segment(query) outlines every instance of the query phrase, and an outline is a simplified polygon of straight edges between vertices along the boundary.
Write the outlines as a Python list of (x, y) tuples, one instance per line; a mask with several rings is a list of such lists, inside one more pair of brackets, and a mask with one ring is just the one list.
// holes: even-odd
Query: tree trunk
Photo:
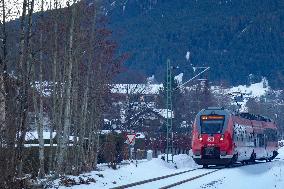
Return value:
[[(25, 48), (25, 41), (27, 34), (25, 31), (25, 19), (28, 5), (27, 4), (27, 0), (23, 0), (23, 12), (21, 20), (20, 29), (21, 32), (20, 37), (20, 51), (19, 74), (19, 79), (21, 83), (19, 97), (20, 105), (17, 117), (18, 128), (17, 137), (17, 150), (16, 154), (17, 162), (17, 173), (20, 178), (22, 176), (23, 162), (23, 150), (27, 128), (27, 124), (28, 102), (28, 93), (30, 86), (30, 67), (27, 61), (27, 56), (28, 58), (27, 52), (31, 54), (30, 40), (31, 40), (30, 36), (27, 37), (26, 44), (27, 45)], [(32, 0), (30, 9), (29, 10), (29, 19), (28, 28), (28, 32), (32, 26), (31, 18), (33, 11), (34, 0)]]
[[(52, 78), (53, 82), (53, 99), (52, 118), (52, 125), (50, 129), (50, 148), (51, 150), (49, 154), (49, 171), (53, 171), (54, 167), (53, 166), (54, 159), (53, 144), (53, 133), (55, 129), (57, 130), (59, 122), (58, 117), (59, 103), (58, 105), (60, 96), (59, 95), (60, 91), (58, 89), (60, 86), (60, 82), (58, 78), (58, 73), (57, 75), (58, 70), (57, 67), (58, 67), (57, 63), (58, 55), (58, 24), (57, 20), (58, 18), (56, 15), (54, 18), (54, 41), (53, 60), (53, 74)], [(57, 11), (58, 1), (57, 3), (57, 0), (55, 2), (55, 11)]]
[(67, 79), (65, 83), (66, 88), (65, 93), (65, 98), (66, 98), (64, 110), (64, 120), (62, 144), (60, 148), (60, 154), (59, 152), (58, 162), (59, 172), (62, 173), (65, 171), (63, 170), (64, 166), (63, 163), (67, 163), (63, 160), (65, 160), (67, 151), (67, 147), (69, 142), (70, 129), (71, 123), (71, 97), (72, 77), (73, 57), (73, 48), (74, 28), (75, 19), (76, 7), (76, 0), (73, 0), (71, 22), (69, 33), (69, 38), (68, 59), (68, 64), (67, 62), (68, 67), (66, 71), (66, 77)]
[[(96, 21), (97, 15), (96, 8), (96, 4), (94, 4), (94, 10), (92, 22), (92, 29), (90, 34), (89, 47), (88, 54), (89, 52), (88, 61), (88, 66), (86, 78), (86, 86), (84, 89), (83, 99), (83, 103), (81, 111), (81, 123), (80, 128), (83, 129), (83, 130), (80, 135), (81, 140), (80, 147), (82, 152), (83, 148), (83, 145), (87, 121), (87, 116), (89, 97), (90, 84), (90, 80), (93, 74), (92, 67), (94, 56), (94, 47), (96, 31), (95, 32), (96, 26)], [(94, 149), (90, 146), (94, 144), (92, 144), (92, 140), (94, 133), (93, 127), (91, 126), (89, 134), (89, 148)], [(85, 158), (86, 157), (82, 157), (81, 158), (84, 162)], [(81, 153), (82, 156), (84, 156), (84, 153)], [(92, 156), (92, 154), (89, 154), (89, 156)], [(89, 124), (92, 125), (92, 124), (93, 123)], [(90, 157), (87, 158), (90, 159)]]
[[(39, 117), (38, 132), (39, 150), (39, 159), (40, 165), (38, 175), (38, 177), (42, 179), (43, 178), (45, 174), (44, 167), (44, 147), (43, 128), (43, 32), (42, 30), (44, 29), (41, 29), (40, 38), (40, 62), (39, 60), (40, 73), (39, 77), (40, 79), (39, 84), (40, 82), (40, 102)], [(44, 2), (43, 0), (41, 2), (41, 9), (42, 13), (41, 14), (41, 19), (43, 23), (43, 14), (44, 8), (43, 10)]]
[(73, 172), (76, 174), (78, 174), (78, 158), (79, 154), (78, 143), (77, 139), (79, 127), (78, 105), (79, 95), (79, 65), (78, 60), (75, 56), (74, 65), (74, 71), (73, 75), (74, 75), (73, 81), (72, 94), (73, 94), (72, 98), (72, 107), (73, 105), (72, 112), (72, 121), (74, 128), (72, 135), (73, 137), (73, 141), (72, 156), (74, 157), (74, 161), (70, 161), (69, 163), (71, 163), (75, 168), (75, 170)]
[(5, 135), (6, 125), (6, 114), (7, 110), (6, 103), (6, 89), (7, 69), (7, 65), (6, 61), (7, 53), (6, 39), (7, 41), (6, 24), (6, 19), (5, 4), (5, 0), (2, 0), (2, 32), (1, 36), (3, 36), (2, 41), (3, 41), (2, 45), (3, 55), (4, 56), (0, 58), (1, 69), (0, 72), (0, 147), (2, 147), (2, 142)]

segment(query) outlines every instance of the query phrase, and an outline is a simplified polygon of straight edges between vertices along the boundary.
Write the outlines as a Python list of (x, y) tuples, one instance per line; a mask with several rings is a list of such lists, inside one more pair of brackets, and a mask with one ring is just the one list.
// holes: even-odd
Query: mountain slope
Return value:
[[(167, 57), (171, 59), (173, 64), (180, 67), (174, 74), (184, 73), (184, 80), (193, 76), (192, 66), (211, 66), (207, 76), (214, 84), (225, 83), (232, 85), (248, 84), (252, 82), (260, 82), (262, 77), (266, 77), (272, 88), (284, 88), (284, 2), (280, 0), (191, 0), (180, 0), (176, 1), (166, 0), (103, 0), (100, 9), (108, 18), (110, 26), (119, 45), (119, 52), (127, 52), (130, 56), (125, 65), (128, 71), (123, 73), (119, 79), (127, 83), (140, 81), (146, 77), (154, 75), (158, 82), (164, 81)], [(16, 20), (8, 24), (9, 33), (8, 41), (12, 51), (16, 51), (19, 22)], [(91, 4), (94, 0), (83, 0)], [(52, 10), (45, 14), (52, 14)], [(39, 15), (35, 14), (35, 21)], [(14, 59), (13, 52), (10, 58)]]
[[(283, 2), (280, 0), (254, 0), (250, 1), (242, 0), (233, 0), (229, 1), (219, 0), (205, 0), (201, 1), (197, 0), (192, 1), (184, 0), (175, 1), (165, 0), (139, 0), (131, 1), (121, 0), (110, 2), (108, 14), (112, 27), (116, 34), (121, 46), (121, 51), (128, 51), (131, 56), (126, 65), (131, 69), (144, 74), (149, 75), (155, 74), (156, 78), (162, 81), (165, 70), (166, 59), (169, 58), (180, 67), (186, 78), (192, 76), (192, 68), (191, 64), (197, 66), (211, 66), (209, 78), (216, 83), (224, 81), (234, 85), (247, 83), (250, 74), (253, 74), (255, 80), (260, 81), (262, 76), (267, 77), (270, 83), (273, 88), (279, 88), (284, 87), (284, 51)], [(185, 56), (190, 51), (190, 56), (188, 62)]]

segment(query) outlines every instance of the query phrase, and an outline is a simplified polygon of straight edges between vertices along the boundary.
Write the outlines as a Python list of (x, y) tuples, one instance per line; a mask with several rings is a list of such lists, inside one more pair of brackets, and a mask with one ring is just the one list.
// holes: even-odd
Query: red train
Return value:
[(278, 155), (277, 128), (276, 124), (271, 120), (262, 116), (259, 116), (247, 113), (234, 114), (223, 108), (217, 108), (213, 107), (211, 108), (201, 110), (197, 115), (193, 125), (192, 142), (192, 146), (193, 158), (196, 163), (204, 167), (208, 167), (208, 165), (223, 165), (228, 166), (238, 161), (244, 163), (253, 162), (256, 160), (265, 160), (270, 161)]

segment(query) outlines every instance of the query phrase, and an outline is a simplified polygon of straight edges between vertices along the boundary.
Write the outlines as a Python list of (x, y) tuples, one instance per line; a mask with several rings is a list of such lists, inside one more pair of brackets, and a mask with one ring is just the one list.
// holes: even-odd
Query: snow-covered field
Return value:
[[(96, 184), (85, 185), (81, 185), (70, 187), (73, 189), (85, 189), (100, 188), (104, 189), (126, 184), (134, 182), (161, 176), (176, 173), (197, 167), (199, 166), (195, 164), (190, 156), (184, 154), (180, 154), (182, 155), (175, 156), (174, 161), (176, 161), (176, 164), (169, 164), (159, 158), (155, 158), (150, 161), (144, 160), (139, 160), (137, 164), (134, 160), (134, 162), (130, 162), (130, 164), (122, 165), (119, 169), (115, 170), (109, 168), (105, 165), (100, 165), (99, 167), (102, 171), (93, 171), (92, 173), (88, 174), (81, 175), (82, 178), (92, 177), (96, 180)], [(60, 187), (60, 189), (66, 188), (64, 187)]]
[[(271, 162), (261, 162), (257, 164), (223, 169), (192, 181), (175, 187), (173, 188), (214, 189), (237, 189), (241, 188), (270, 189), (284, 189), (284, 147), (279, 149), (279, 154), (276, 159)], [(184, 154), (174, 156), (175, 164), (169, 164), (158, 158), (156, 158), (150, 161), (144, 160), (138, 161), (137, 167), (135, 162), (130, 164), (122, 165), (118, 170), (113, 170), (105, 165), (100, 165), (101, 171), (95, 171), (88, 174), (81, 175), (82, 178), (93, 178), (97, 181), (88, 185), (77, 185), (69, 188), (76, 189), (86, 189), (99, 188), (103, 189), (115, 187), (143, 180), (175, 173), (200, 167), (194, 163), (191, 157)], [(215, 169), (199, 169), (194, 171), (159, 181), (152, 182), (147, 184), (133, 187), (131, 188), (152, 189), (157, 188), (199, 175), (213, 170)], [(62, 185), (59, 189), (66, 189)]]
[(211, 175), (207, 176), (201, 178), (188, 183), (174, 187), (177, 189), (187, 188), (196, 189), (241, 189), (247, 189), (251, 188), (256, 189), (284, 189), (284, 147), (279, 150), (280, 153), (276, 160), (268, 163), (261, 163), (257, 164), (233, 168), (223, 169)]

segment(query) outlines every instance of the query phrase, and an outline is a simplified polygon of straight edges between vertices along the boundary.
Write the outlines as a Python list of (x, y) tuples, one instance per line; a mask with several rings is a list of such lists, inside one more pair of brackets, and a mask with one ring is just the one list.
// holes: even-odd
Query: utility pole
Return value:
[[(172, 69), (170, 60), (168, 58), (167, 63), (167, 79), (166, 86), (167, 96), (166, 100), (167, 112), (167, 144), (166, 148), (167, 158), (167, 162), (173, 162), (173, 138), (172, 119), (173, 115), (172, 100)], [(171, 157), (169, 159), (170, 154), (168, 153), (171, 153)]]
[(166, 137), (167, 143), (166, 150), (167, 156), (166, 158), (167, 162), (173, 162), (173, 140), (174, 136), (172, 127), (173, 109), (172, 98), (172, 94), (173, 90), (181, 89), (185, 87), (188, 83), (192, 81), (199, 76), (210, 69), (210, 67), (193, 67), (194, 72), (198, 69), (204, 69), (198, 73), (193, 77), (184, 83), (173, 89), (172, 86), (172, 72), (173, 68), (169, 59), (167, 61), (167, 77), (166, 88), (167, 96), (166, 100), (167, 116), (167, 139)]

